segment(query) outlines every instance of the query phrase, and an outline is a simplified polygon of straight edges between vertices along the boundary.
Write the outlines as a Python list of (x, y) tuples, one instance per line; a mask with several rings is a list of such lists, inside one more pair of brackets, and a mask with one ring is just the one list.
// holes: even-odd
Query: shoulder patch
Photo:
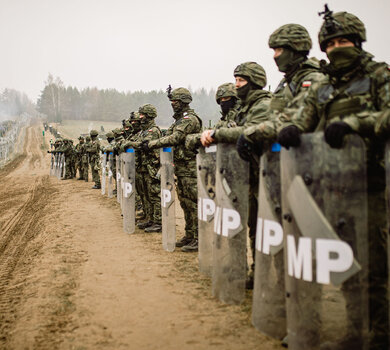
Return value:
[(189, 119), (191, 117), (187, 116), (184, 116), (183, 119)]
[(187, 116), (188, 114), (189, 113), (185, 112), (184, 111), (183, 116)]
[(149, 129), (148, 132), (152, 132), (153, 130), (154, 129)]
[(312, 81), (303, 81), (302, 83), (302, 87), (310, 87), (312, 83), (310, 82)]

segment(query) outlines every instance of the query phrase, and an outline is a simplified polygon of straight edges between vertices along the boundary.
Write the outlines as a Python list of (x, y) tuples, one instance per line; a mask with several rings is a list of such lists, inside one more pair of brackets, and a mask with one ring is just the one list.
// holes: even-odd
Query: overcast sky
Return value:
[[(233, 80), (233, 70), (239, 64), (246, 61), (256, 61), (266, 69), (269, 83), (274, 88), (282, 76), (277, 70), (272, 57), (272, 50), (268, 48), (268, 36), (280, 26), (287, 23), (300, 23), (308, 29), (313, 41), (311, 55), (324, 58), (318, 47), (317, 35), (322, 22), (317, 13), (323, 10), (324, 1), (314, 0), (195, 0), (0, 0), (0, 90), (11, 88), (25, 92), (35, 101), (43, 88), (49, 72), (61, 78), (66, 86), (109, 88), (125, 91), (165, 89), (169, 83), (174, 87), (211, 88)], [(390, 62), (390, 29), (389, 24), (390, 0), (327, 0), (332, 11), (348, 11), (358, 16), (366, 24), (368, 41), (363, 47), (374, 54), (377, 60)]]

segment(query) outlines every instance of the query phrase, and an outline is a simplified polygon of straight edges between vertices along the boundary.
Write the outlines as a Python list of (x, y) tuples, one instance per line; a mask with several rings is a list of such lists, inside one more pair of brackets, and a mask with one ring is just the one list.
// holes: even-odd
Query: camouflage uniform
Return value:
[(63, 145), (62, 149), (61, 147), (61, 152), (63, 152), (65, 156), (65, 175), (63, 179), (64, 180), (71, 179), (73, 178), (72, 169), (72, 165), (73, 147), (69, 139), (65, 139)]
[[(372, 60), (372, 55), (361, 49), (361, 42), (366, 40), (364, 24), (355, 16), (346, 12), (334, 13), (333, 17), (337, 24), (335, 28), (325, 22), (321, 28), (319, 35), (319, 40), (322, 51), (326, 51), (326, 44), (332, 39), (341, 37), (353, 42), (354, 47), (339, 47), (327, 52), (330, 64), (322, 63), (322, 68), (329, 75), (310, 88), (299, 111), (289, 120), (285, 122), (279, 134), (279, 142), (286, 147), (299, 145), (299, 132), (308, 132), (325, 131), (325, 140), (332, 147), (341, 148), (344, 135), (355, 132), (360, 135), (365, 142), (367, 149), (367, 166), (368, 184), (369, 256), (370, 330), (371, 334), (370, 349), (388, 349), (388, 314), (387, 285), (388, 272), (386, 263), (387, 259), (387, 235), (384, 192), (385, 188), (385, 178), (383, 164), (383, 141), (375, 136), (374, 131), (377, 122), (377, 133), (383, 132), (379, 126), (382, 117), (389, 114), (390, 100), (390, 74), (388, 65), (384, 63), (378, 63)], [(350, 58), (346, 64), (336, 56), (340, 53), (348, 54)], [(287, 130), (295, 130), (296, 137), (291, 137)]]
[(92, 187), (95, 189), (100, 189), (101, 187), (100, 176), (99, 172), (100, 170), (100, 152), (101, 148), (100, 143), (97, 138), (98, 134), (99, 133), (95, 130), (91, 130), (90, 134), (91, 136), (91, 143), (87, 146), (87, 151), (89, 155), (89, 160), (91, 168), (92, 178), (95, 183), (96, 184)]
[[(258, 64), (254, 62), (247, 62), (240, 65), (235, 69), (234, 76), (240, 76), (247, 80), (250, 88), (247, 94), (241, 98), (241, 108), (235, 118), (236, 127), (229, 128), (223, 127), (216, 130), (213, 136), (215, 143), (236, 143), (238, 139), (245, 129), (251, 126), (256, 125), (268, 119), (268, 113), (267, 113), (272, 95), (270, 92), (263, 90), (263, 88), (266, 84), (266, 74), (263, 68)], [(249, 209), (248, 222), (253, 260), (255, 256), (255, 244), (258, 202), (257, 204), (259, 175), (259, 159), (254, 153), (251, 158), (250, 167), (250, 172)]]
[(89, 172), (89, 156), (87, 150), (88, 147), (90, 146), (91, 140), (90, 136), (87, 136), (85, 140), (87, 141), (82, 145), (81, 150), (81, 157), (82, 167), (83, 171), (82, 176), (85, 181), (88, 182)]
[(161, 138), (161, 132), (158, 126), (157, 127), (154, 120), (157, 116), (157, 111), (155, 107), (149, 104), (139, 107), (139, 112), (142, 130), (138, 133), (137, 141), (131, 141), (126, 143), (125, 146), (137, 148), (137, 160), (138, 164), (142, 165), (143, 170), (146, 170), (138, 181), (142, 181), (144, 201), (148, 208), (146, 218), (146, 222), (138, 225), (139, 228), (144, 228), (146, 232), (161, 232), (161, 203), (160, 194), (161, 190), (160, 183), (160, 178), (158, 174), (160, 164), (159, 157), (159, 150), (157, 149), (146, 151), (141, 148), (142, 143)]
[(173, 90), (169, 97), (175, 112), (173, 116), (175, 121), (167, 131), (165, 136), (157, 140), (153, 140), (148, 143), (148, 147), (152, 149), (170, 146), (174, 146), (174, 156), (175, 174), (177, 178), (177, 192), (180, 204), (184, 212), (185, 222), (185, 237), (176, 244), (180, 247), (191, 246), (188, 250), (197, 251), (197, 235), (198, 231), (197, 208), (197, 189), (196, 156), (194, 152), (186, 149), (185, 144), (186, 135), (200, 132), (202, 125), (202, 121), (193, 110), (189, 108), (189, 104), (192, 100), (192, 96), (188, 90), (184, 88), (178, 88)]
[[(221, 111), (221, 118), (214, 127), (214, 130), (218, 129), (222, 127), (232, 127), (236, 126), (234, 119), (240, 108), (240, 103), (237, 94), (236, 89), (233, 83), (224, 83), (218, 87), (215, 98), (217, 103), (222, 107), (221, 102), (221, 98), (226, 98), (230, 97), (231, 101), (227, 102), (231, 105)], [(186, 137), (185, 147), (190, 150), (194, 150), (201, 146), (200, 137), (201, 139), (201, 132), (196, 134), (191, 134)]]
[(75, 147), (75, 155), (76, 159), (75, 166), (77, 170), (78, 168), (79, 173), (79, 177), (78, 180), (84, 180), (84, 172), (82, 160), (82, 150), (84, 143), (84, 139), (81, 135), (79, 138), (79, 142)]

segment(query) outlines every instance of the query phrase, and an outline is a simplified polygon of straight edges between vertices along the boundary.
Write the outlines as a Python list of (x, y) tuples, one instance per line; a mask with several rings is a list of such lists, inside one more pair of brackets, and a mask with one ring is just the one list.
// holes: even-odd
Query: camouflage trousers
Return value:
[(101, 185), (100, 178), (100, 161), (99, 157), (94, 157), (90, 159), (90, 163), (92, 176), (92, 180), (94, 181), (96, 186), (100, 186)]
[(152, 210), (147, 194), (148, 189), (146, 180), (146, 176), (147, 176), (145, 172), (136, 172), (136, 189), (138, 194), (139, 194), (142, 206), (142, 209), (146, 218), (146, 221), (152, 221)]
[(197, 199), (197, 177), (187, 177), (177, 176), (177, 183), (176, 187), (179, 200), (182, 209), (183, 209), (185, 221), (185, 233), (186, 237), (193, 238), (197, 238), (198, 234)]
[(379, 191), (375, 192), (368, 192), (368, 215), (369, 237), (369, 305), (370, 327), (370, 350), (389, 349), (389, 344), (388, 340), (389, 334), (388, 303), (388, 270), (386, 262), (387, 260), (387, 246), (388, 232), (386, 216), (386, 204), (384, 191)]
[(72, 171), (72, 167), (71, 158), (69, 157), (65, 157), (65, 173), (64, 178), (67, 179), (71, 179), (73, 176)]
[(147, 174), (145, 178), (146, 190), (146, 195), (148, 203), (150, 206), (151, 211), (150, 215), (153, 222), (157, 224), (161, 224), (161, 191), (160, 180)]

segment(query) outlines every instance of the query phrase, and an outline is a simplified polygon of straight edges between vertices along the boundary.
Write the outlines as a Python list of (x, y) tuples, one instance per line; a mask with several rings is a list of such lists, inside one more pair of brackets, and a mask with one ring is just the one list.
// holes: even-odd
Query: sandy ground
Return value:
[[(99, 191), (90, 189), (93, 183), (73, 180), (61, 181), (49, 175), (50, 156), (41, 147), (41, 129), (37, 126), (27, 128), (23, 154), (0, 171), (0, 349), (247, 349), (282, 349), (279, 343), (258, 333), (250, 324), (251, 296), (249, 292), (244, 304), (239, 306), (224, 305), (211, 296), (211, 281), (198, 272), (197, 254), (180, 252), (168, 253), (162, 250), (160, 234), (145, 234), (139, 230), (130, 236), (123, 232), (119, 206), (116, 200), (103, 197)], [(178, 237), (183, 233), (183, 222), (179, 220)]]

